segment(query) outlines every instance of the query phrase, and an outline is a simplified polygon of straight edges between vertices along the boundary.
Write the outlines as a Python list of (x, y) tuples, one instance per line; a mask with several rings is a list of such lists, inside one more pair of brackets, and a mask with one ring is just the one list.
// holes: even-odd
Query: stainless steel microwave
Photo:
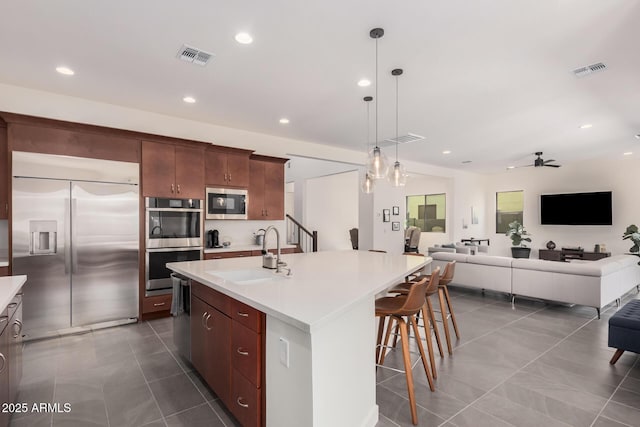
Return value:
[(241, 189), (206, 188), (206, 219), (247, 219), (248, 199), (248, 191)]

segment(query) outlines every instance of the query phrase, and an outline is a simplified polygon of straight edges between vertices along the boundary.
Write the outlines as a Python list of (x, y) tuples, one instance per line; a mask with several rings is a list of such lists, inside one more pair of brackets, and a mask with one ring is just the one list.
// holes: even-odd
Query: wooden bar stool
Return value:
[[(448, 319), (450, 316), (457, 339), (459, 339), (460, 335), (447, 286), (453, 279), (455, 272), (455, 268), (456, 260), (448, 262), (440, 279), (438, 290), (441, 311), (449, 355), (452, 354), (452, 348), (448, 325)], [(446, 303), (446, 309), (445, 306), (445, 301)]]
[[(387, 316), (398, 323), (401, 337), (403, 359), (411, 412), (412, 423), (417, 426), (417, 413), (413, 379), (409, 349), (408, 323), (410, 324), (414, 332), (417, 344), (430, 389), (435, 392), (433, 380), (424, 351), (415, 317), (424, 304), (425, 292), (427, 281), (426, 277), (413, 283), (407, 294), (394, 297), (384, 297), (375, 301), (375, 315), (380, 318), (376, 351), (376, 363), (383, 354), (381, 341)], [(391, 328), (391, 321), (388, 328)]]
[[(423, 278), (429, 278), (425, 290), (425, 301), (422, 309), (423, 325), (425, 333), (425, 338), (429, 354), (432, 374), (433, 378), (437, 380), (437, 374), (435, 364), (434, 352), (431, 340), (431, 329), (434, 332), (441, 357), (445, 356), (444, 355), (438, 329), (436, 323), (433, 307), (431, 303), (430, 296), (438, 293), (440, 276), (439, 273), (439, 266), (434, 270), (434, 274), (421, 276)], [(391, 293), (406, 294), (412, 285), (412, 281), (400, 284), (388, 291)], [(397, 345), (398, 325), (396, 325), (393, 347)], [(391, 328), (390, 323), (385, 340), (385, 346), (387, 345)]]

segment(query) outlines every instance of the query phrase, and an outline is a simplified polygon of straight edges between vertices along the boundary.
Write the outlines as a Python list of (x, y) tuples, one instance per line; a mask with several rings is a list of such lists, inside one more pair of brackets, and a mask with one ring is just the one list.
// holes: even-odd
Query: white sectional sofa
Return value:
[(513, 296), (523, 296), (583, 305), (596, 308), (599, 317), (601, 308), (616, 300), (629, 291), (640, 284), (640, 268), (637, 256), (619, 255), (595, 261), (575, 261), (568, 263), (534, 259), (516, 259), (504, 257), (437, 252), (431, 255), (433, 259), (432, 266), (439, 266), (443, 269), (447, 262), (456, 260), (456, 271), (452, 284), (477, 288), (495, 290), (509, 293)]

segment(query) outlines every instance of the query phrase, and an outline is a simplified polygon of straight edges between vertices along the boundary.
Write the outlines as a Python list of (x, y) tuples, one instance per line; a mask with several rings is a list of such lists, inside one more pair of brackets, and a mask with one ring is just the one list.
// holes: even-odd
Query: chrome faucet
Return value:
[(266, 251), (267, 236), (271, 230), (275, 231), (276, 235), (276, 243), (277, 247), (276, 260), (276, 264), (275, 268), (277, 273), (281, 273), (281, 267), (288, 265), (280, 259), (281, 253), (280, 237), (279, 232), (277, 228), (273, 226), (269, 226), (265, 231), (262, 246), (263, 262), (263, 266), (269, 268), (273, 268), (273, 266), (268, 265), (265, 259), (268, 252)]

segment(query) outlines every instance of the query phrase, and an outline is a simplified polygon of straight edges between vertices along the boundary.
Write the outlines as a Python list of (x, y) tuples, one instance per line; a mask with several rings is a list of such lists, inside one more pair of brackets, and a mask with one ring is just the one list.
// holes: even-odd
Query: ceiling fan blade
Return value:
[(544, 160), (543, 162), (544, 164), (554, 162), (556, 161), (553, 159), (549, 159), (551, 160)]
[(544, 164), (544, 166), (548, 167), (552, 167), (557, 168), (561, 167), (561, 165), (549, 164)]

